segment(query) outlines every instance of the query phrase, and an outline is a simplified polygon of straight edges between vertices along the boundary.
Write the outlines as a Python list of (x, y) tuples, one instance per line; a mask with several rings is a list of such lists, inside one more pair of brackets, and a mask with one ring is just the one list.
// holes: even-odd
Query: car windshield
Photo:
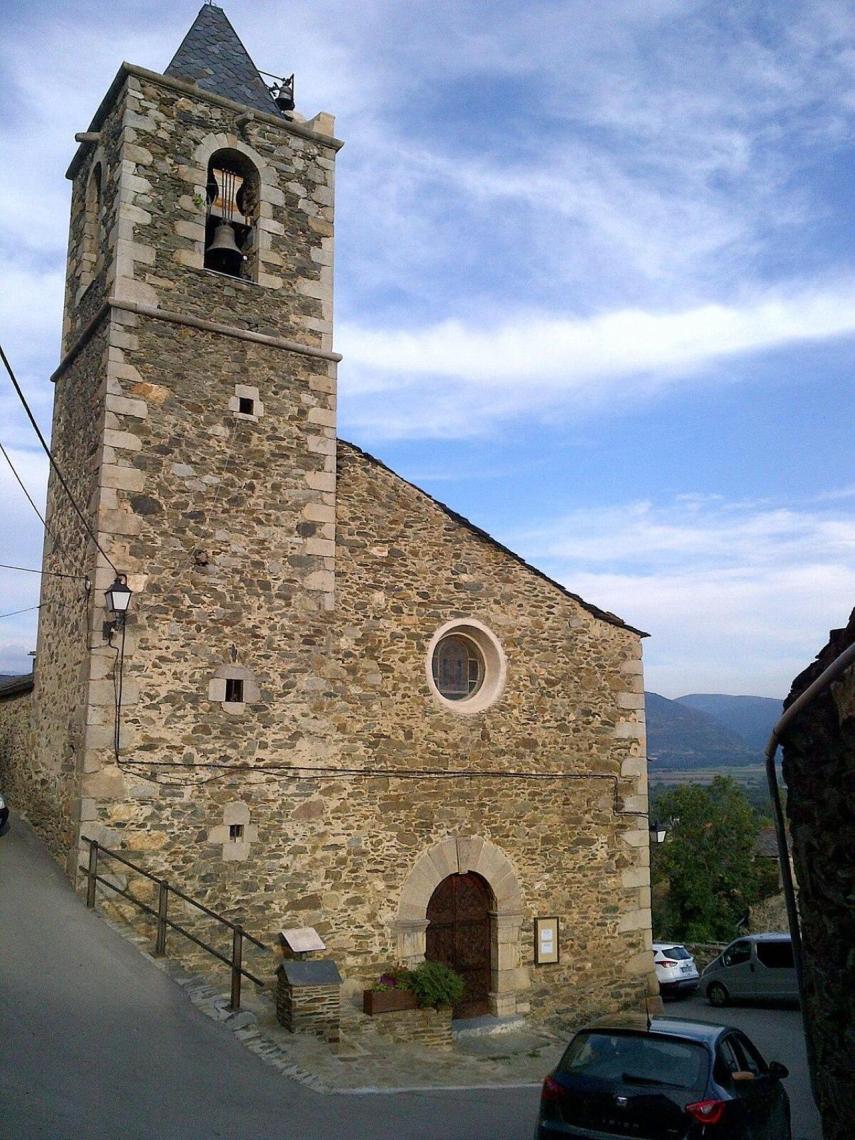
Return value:
[(578, 1034), (571, 1043), (558, 1066), (558, 1072), (631, 1084), (653, 1084), (682, 1089), (702, 1091), (706, 1084), (710, 1062), (706, 1049), (700, 1044), (668, 1037), (625, 1032), (592, 1030)]
[(684, 946), (673, 946), (662, 950), (662, 952), (666, 958), (676, 960), (686, 960), (691, 958), (691, 956)]

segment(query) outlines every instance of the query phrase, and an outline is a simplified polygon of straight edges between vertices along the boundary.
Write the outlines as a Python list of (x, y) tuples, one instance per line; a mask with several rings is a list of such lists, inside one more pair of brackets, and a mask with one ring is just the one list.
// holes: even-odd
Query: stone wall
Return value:
[[(105, 680), (116, 653), (105, 648), (96, 667), (90, 664), (89, 642), (104, 642), (98, 615), (104, 620), (103, 597), (94, 596), (97, 585), (103, 590), (113, 578), (52, 469), (49, 478), (35, 678), (34, 743), (30, 778), (36, 798), (22, 806), (34, 821), (38, 820), (55, 856), (67, 861), (69, 873), (73, 873), (80, 806), (80, 787), (86, 750), (96, 739), (108, 746), (113, 742), (113, 716), (91, 714), (87, 707), (90, 676), (112, 693), (112, 681)], [(97, 527), (99, 510), (111, 505), (99, 490), (105, 395), (104, 365), (108, 354), (108, 329), (102, 325), (84, 344), (55, 383), (52, 434), (52, 450), (71, 495), (94, 531)]]
[(338, 1042), (340, 1034), (340, 985), (291, 986), (280, 970), (277, 982), (276, 999), (277, 1021), (290, 1031), (311, 1033), (329, 1042)]
[[(155, 554), (155, 541), (174, 555), (187, 535), (179, 515), (152, 525), (147, 586), (135, 600), (129, 663), (139, 689), (125, 715), (126, 756), (106, 797), (90, 799), (86, 833), (126, 849), (262, 938), (293, 925), (315, 925), (355, 987), (376, 977), (377, 965), (399, 958), (396, 929), (403, 886), (420, 856), (450, 835), (478, 836), (504, 851), (519, 886), (521, 904), (507, 966), (515, 1009), (550, 1010), (572, 1021), (643, 999), (650, 971), (646, 820), (614, 810), (645, 810), (643, 712), (633, 707), (642, 687), (637, 635), (596, 615), (358, 450), (340, 444), (336, 611), (293, 611), (292, 596), (278, 600), (259, 557), (256, 578), (233, 576), (246, 564), (236, 559), (198, 573), (198, 599), (188, 628), (189, 605)], [(509, 660), (505, 690), (496, 705), (473, 717), (459, 717), (434, 703), (426, 678), (426, 651), (435, 628), (450, 618), (475, 614), (497, 633)], [(257, 680), (260, 698), (236, 718), (208, 700), (207, 677), (232, 643)], [(533, 916), (561, 917), (561, 963), (533, 968)], [(239, 818), (247, 830), (237, 860), (224, 821)], [(289, 649), (287, 625), (297, 621), (304, 648)], [(168, 502), (170, 475), (157, 475), (158, 501)], [(197, 767), (211, 761), (241, 766), (233, 771)], [(241, 602), (232, 606), (230, 582), (239, 581)]]
[(749, 917), (749, 929), (752, 933), (773, 932), (780, 931), (785, 933), (788, 929), (788, 921), (785, 897), (782, 893), (764, 899), (750, 908)]
[[(123, 179), (127, 177), (120, 152), (126, 105), (125, 90), (120, 90), (100, 125), (100, 137), (97, 144), (82, 148), (80, 164), (72, 181), (71, 206), (63, 330), (63, 353), (67, 353), (91, 327), (115, 286), (119, 237), (127, 223), (122, 191)], [(99, 188), (97, 198), (93, 190), (97, 180)]]
[(449, 1006), (438, 1009), (427, 1008), (392, 1012), (377, 1015), (371, 1019), (371, 1026), (378, 1033), (405, 1044), (413, 1043), (436, 1048), (451, 1049), (453, 1043), (452, 1032), (452, 1012)]
[[(354, 990), (399, 956), (417, 957), (426, 922), (403, 907), (438, 876), (471, 869), (486, 877), (495, 901), (491, 1000), (497, 1013), (559, 1014), (570, 1022), (641, 1001), (656, 989), (652, 971), (643, 686), (639, 633), (564, 590), (447, 509), (335, 435), (335, 356), (331, 352), (333, 159), (337, 148), (327, 116), (303, 127), (259, 115), (246, 122), (238, 105), (133, 68), (123, 68), (98, 120), (99, 144), (85, 144), (72, 166), (78, 210), (98, 147), (105, 170), (102, 269), (76, 253), (87, 229), (72, 226), (69, 306), (86, 306), (101, 287), (109, 302), (93, 325), (73, 312), (58, 380), (53, 439), (80, 501), (91, 512), (103, 549), (135, 591), (126, 631), (105, 641), (103, 594), (114, 572), (81, 536), (79, 522), (52, 483), (49, 521), (63, 551), (47, 548), (45, 566), (89, 574), (95, 593), (78, 598), (62, 579), (45, 578), (36, 698), (39, 769), (50, 783), (56, 835), (74, 866), (78, 831), (124, 852), (272, 944), (279, 929), (315, 925)], [(222, 147), (238, 150), (261, 172), (256, 281), (246, 281), (203, 270), (206, 159)], [(496, 638), (504, 671), (496, 700), (475, 712), (448, 707), (430, 683), (429, 645), (455, 619), (475, 623)], [(534, 917), (559, 917), (561, 962), (533, 966)], [(255, 412), (243, 417), (234, 405), (250, 389), (258, 395)], [(245, 683), (243, 701), (225, 699), (229, 678)], [(118, 755), (116, 694), (122, 686)]]
[[(512, 863), (526, 917), (519, 930), (519, 978), (532, 989), (517, 1005), (557, 1009), (572, 1019), (636, 999), (651, 968), (647, 820), (615, 813), (616, 799), (624, 809), (647, 811), (640, 643), (635, 632), (594, 613), (440, 505), (350, 445), (339, 444), (337, 598), (342, 657), (348, 683), (338, 689), (340, 728), (363, 721), (367, 729), (346, 743), (346, 753), (358, 764), (460, 771), (455, 779), (394, 780), (382, 800), (383, 815), (393, 810), (385, 836), (374, 837), (407, 866), (446, 835), (477, 835), (496, 845)], [(475, 617), (493, 631), (508, 658), (505, 688), (497, 703), (473, 716), (459, 715), (433, 701), (426, 678), (427, 647), (435, 630), (449, 619)], [(533, 916), (560, 916), (561, 963), (533, 968)], [(606, 946), (620, 945), (618, 969)]]
[(31, 763), (33, 751), (32, 717), (33, 711), (32, 684), (17, 680), (0, 686), (0, 790), (13, 810), (30, 815), (34, 807), (38, 816), (38, 805), (51, 803), (50, 789), (39, 788), (31, 778)]
[[(794, 866), (799, 886), (799, 903), (805, 964), (803, 1011), (826, 1140), (841, 1140), (850, 1135), (855, 1106), (855, 1087), (852, 1080), (852, 1045), (855, 1040), (855, 1006), (851, 997), (855, 986), (855, 909), (851, 903), (855, 894), (855, 804), (852, 797), (855, 778), (855, 667), (851, 667), (839, 682), (829, 688), (800, 713), (784, 736), (783, 774), (788, 789), (787, 808), (792, 838)], [(855, 610), (846, 628), (835, 631), (815, 662), (795, 680), (785, 706), (789, 706), (838, 655), (855, 642)]]
[[(44, 741), (51, 764), (76, 762), (82, 770), (78, 797), (67, 797), (62, 817), (109, 844), (121, 841), (121, 810), (104, 826), (102, 805), (131, 798), (144, 813), (152, 792), (138, 765), (116, 763), (116, 682), (122, 680), (121, 747), (128, 757), (190, 763), (232, 748), (235, 709), (211, 700), (211, 683), (237, 668), (253, 695), (258, 691), (232, 634), (252, 596), (262, 604), (257, 618), (278, 665), (285, 692), (309, 665), (312, 615), (332, 606), (334, 581), (335, 359), (326, 349), (331, 341), (333, 160), (337, 147), (327, 115), (304, 127), (262, 114), (242, 123), (243, 107), (196, 91), (194, 86), (124, 66), (96, 122), (98, 142), (84, 144), (72, 164), (73, 190), (64, 359), (58, 371), (55, 437), (65, 449), (80, 501), (89, 505), (105, 554), (127, 577), (138, 599), (122, 640), (122, 671), (115, 670), (117, 646), (105, 643), (103, 595), (115, 572), (81, 547), (96, 592), (88, 616), (90, 659), (71, 661), (63, 646), (68, 637), (85, 656), (86, 637), (66, 610), (44, 622), (44, 646), (63, 673), (49, 668), (46, 688), (62, 695), (58, 710), (69, 739)], [(222, 148), (239, 151), (260, 170), (260, 197), (254, 247), (255, 280), (242, 280), (203, 270), (207, 158)], [(93, 231), (89, 190), (95, 165), (101, 168), (101, 212)], [(68, 503), (53, 495), (58, 527), (75, 526)], [(255, 396), (252, 415), (236, 413), (239, 395)], [(57, 718), (45, 700), (46, 731)], [(92, 232), (99, 242), (93, 262)]]

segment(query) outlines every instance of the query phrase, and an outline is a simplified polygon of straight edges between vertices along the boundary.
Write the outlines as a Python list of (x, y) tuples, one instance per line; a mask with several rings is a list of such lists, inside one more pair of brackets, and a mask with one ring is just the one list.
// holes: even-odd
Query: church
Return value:
[(272, 945), (279, 929), (314, 926), (354, 994), (394, 963), (443, 960), (461, 972), (467, 987), (457, 1015), (588, 1017), (623, 1007), (643, 1008), (653, 984), (641, 631), (581, 599), (337, 433), (333, 304), (334, 174), (339, 142), (330, 113), (306, 118), (295, 109), (293, 80), (266, 85), (220, 7), (204, 5), (164, 74), (123, 63), (71, 160), (72, 203), (61, 358), (54, 374), (53, 452), (68, 489), (51, 473), (37, 657), (33, 686), (0, 694), (4, 789), (76, 878), (90, 837), (136, 861)]

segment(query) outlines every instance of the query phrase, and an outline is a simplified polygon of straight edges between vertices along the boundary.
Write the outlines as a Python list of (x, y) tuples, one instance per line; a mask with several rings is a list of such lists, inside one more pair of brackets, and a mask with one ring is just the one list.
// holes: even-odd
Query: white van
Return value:
[(790, 935), (782, 933), (764, 933), (744, 936), (734, 941), (703, 970), (700, 984), (701, 990), (711, 1004), (720, 1007), (733, 1000), (747, 999), (762, 1000), (798, 1000), (799, 994)]

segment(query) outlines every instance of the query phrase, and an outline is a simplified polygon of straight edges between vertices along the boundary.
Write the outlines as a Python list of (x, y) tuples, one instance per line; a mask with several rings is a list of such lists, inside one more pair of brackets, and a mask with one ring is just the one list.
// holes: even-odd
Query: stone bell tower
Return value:
[[(163, 75), (123, 63), (67, 171), (73, 184), (62, 358), (57, 370), (53, 436), (56, 457), (97, 538), (99, 551), (82, 528), (60, 486), (51, 481), (45, 570), (62, 569), (89, 576), (91, 592), (45, 575), (36, 697), (38, 736), (33, 768), (49, 802), (62, 804), (52, 826), (56, 845), (76, 860), (77, 834), (110, 837), (118, 802), (139, 804), (161, 793), (145, 777), (144, 761), (189, 764), (234, 754), (234, 721), (253, 703), (262, 729), (241, 746), (241, 760), (250, 764), (262, 741), (265, 718), (310, 715), (301, 679), (323, 641), (335, 593), (335, 354), (332, 349), (333, 194), (336, 139), (327, 113), (307, 121), (295, 111), (287, 81), (270, 93), (221, 8), (205, 5)], [(117, 571), (126, 576), (134, 597), (122, 641), (105, 629), (104, 591)]]

